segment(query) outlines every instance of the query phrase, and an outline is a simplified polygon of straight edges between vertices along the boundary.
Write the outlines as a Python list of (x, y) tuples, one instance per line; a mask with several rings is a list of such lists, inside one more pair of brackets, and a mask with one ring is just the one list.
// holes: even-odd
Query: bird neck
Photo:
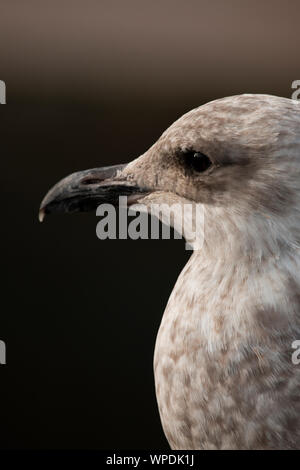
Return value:
[(205, 205), (204, 212), (204, 239), (202, 249), (194, 252), (201, 258), (205, 257), (211, 261), (229, 265), (238, 264), (245, 264), (249, 268), (260, 268), (261, 264), (274, 259), (278, 262), (286, 257), (291, 257), (297, 259), (300, 257), (300, 248), (299, 237), (300, 225), (295, 222), (299, 219), (298, 214), (293, 213), (283, 216), (275, 216), (256, 211), (245, 213), (229, 208), (217, 207), (212, 208)]
[[(280, 228), (270, 220), (258, 216), (242, 220), (238, 216), (232, 217), (220, 212), (218, 218), (209, 219), (211, 214), (207, 214), (205, 221), (205, 235), (202, 249), (194, 252), (181, 274), (171, 295), (164, 321), (172, 324), (179, 317), (184, 322), (186, 331), (198, 331), (200, 336), (207, 342), (207, 347), (221, 348), (235, 338), (249, 338), (254, 330), (258, 336), (269, 329), (270, 337), (280, 333), (282, 324), (299, 326), (299, 317), (300, 299), (297, 293), (300, 289), (300, 251), (296, 243), (289, 238), (287, 233), (281, 233)], [(222, 323), (222, 327), (219, 332), (218, 325)]]

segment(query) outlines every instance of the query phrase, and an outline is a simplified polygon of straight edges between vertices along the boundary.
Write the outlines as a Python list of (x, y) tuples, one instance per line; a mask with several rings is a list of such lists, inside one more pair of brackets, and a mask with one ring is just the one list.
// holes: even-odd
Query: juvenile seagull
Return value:
[(103, 201), (116, 204), (119, 195), (128, 195), (128, 204), (175, 203), (202, 204), (204, 209), (204, 241), (202, 249), (194, 252), (179, 277), (167, 305), (157, 337), (154, 361), (156, 392), (162, 424), (170, 446), (174, 449), (295, 449), (300, 447), (300, 366), (292, 363), (292, 343), (300, 337), (300, 105), (288, 99), (273, 96), (245, 94), (217, 100), (190, 111), (174, 123), (147, 152), (127, 165), (90, 170), (73, 174), (61, 181), (50, 191), (41, 204), (40, 217), (52, 212), (70, 212), (93, 209)]

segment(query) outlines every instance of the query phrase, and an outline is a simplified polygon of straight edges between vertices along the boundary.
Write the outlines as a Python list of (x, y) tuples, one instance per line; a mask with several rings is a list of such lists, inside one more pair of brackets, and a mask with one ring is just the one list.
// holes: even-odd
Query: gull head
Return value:
[(153, 204), (183, 204), (190, 203), (204, 206), (206, 213), (206, 221), (209, 225), (208, 232), (213, 231), (222, 237), (222, 225), (227, 231), (235, 219), (235, 228), (257, 221), (257, 228), (263, 231), (276, 226), (277, 238), (281, 230), (282, 241), (288, 236), (290, 244), (298, 243), (300, 183), (300, 104), (290, 99), (267, 95), (244, 94), (216, 100), (192, 110), (175, 121), (145, 153), (127, 164), (81, 171), (72, 174), (55, 185), (42, 201), (39, 215), (41, 220), (48, 214), (58, 212), (72, 212), (92, 210), (103, 202), (117, 205), (119, 196), (127, 196), (128, 205), (149, 207)]

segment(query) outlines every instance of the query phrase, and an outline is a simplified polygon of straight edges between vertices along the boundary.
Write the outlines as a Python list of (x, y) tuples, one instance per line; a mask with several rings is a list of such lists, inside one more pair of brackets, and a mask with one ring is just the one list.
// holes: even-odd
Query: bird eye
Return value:
[(207, 170), (212, 164), (211, 160), (204, 154), (200, 152), (193, 151), (189, 151), (184, 154), (185, 160), (187, 165), (192, 168), (197, 172), (203, 172)]

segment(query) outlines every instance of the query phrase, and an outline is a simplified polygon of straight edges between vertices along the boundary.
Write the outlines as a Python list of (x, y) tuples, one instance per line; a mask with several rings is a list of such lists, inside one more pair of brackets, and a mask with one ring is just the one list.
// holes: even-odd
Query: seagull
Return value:
[(201, 249), (194, 250), (177, 281), (166, 306), (157, 337), (154, 356), (154, 370), (157, 401), (163, 429), (171, 448), (181, 450), (224, 449), (296, 449), (300, 447), (300, 367), (292, 362), (292, 343), (300, 338), (300, 104), (294, 100), (264, 94), (243, 94), (215, 100), (190, 111), (173, 123), (149, 150), (128, 164), (88, 170), (72, 174), (55, 185), (41, 202), (39, 216), (41, 221), (49, 213), (93, 210), (103, 202), (117, 205), (118, 196), (127, 196), (128, 207), (150, 206), (153, 201), (163, 204), (193, 204), (202, 207), (204, 212), (204, 235)]

